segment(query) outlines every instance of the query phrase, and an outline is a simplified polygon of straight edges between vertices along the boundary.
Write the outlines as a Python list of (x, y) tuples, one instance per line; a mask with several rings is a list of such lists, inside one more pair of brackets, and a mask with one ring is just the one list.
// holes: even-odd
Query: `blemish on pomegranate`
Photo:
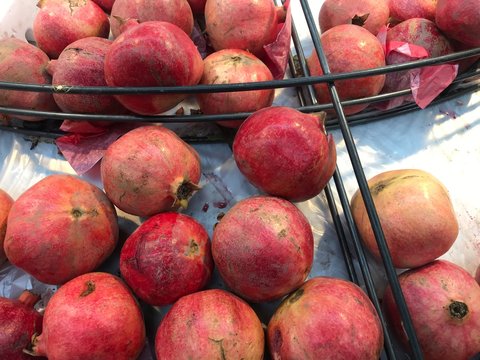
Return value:
[(80, 294), (80, 297), (85, 297), (91, 294), (95, 289), (95, 284), (94, 282), (89, 280), (85, 282), (86, 289)]
[(78, 218), (82, 216), (83, 215), (83, 211), (82, 210), (78, 208), (74, 208), (73, 210), (72, 208), (71, 214), (74, 218)]
[(297, 290), (288, 298), (288, 303), (291, 304), (295, 303), (297, 301), (302, 297), (304, 293), (304, 289), (301, 288)]
[(199, 252), (199, 247), (197, 243), (192, 239), (191, 239), (189, 243), (189, 245), (187, 250), (185, 254), (185, 255), (190, 256), (197, 255)]
[(282, 333), (281, 333), (280, 329), (276, 328), (274, 331), (274, 334), (272, 344), (272, 352), (274, 353), (279, 351), (283, 343)]
[(282, 238), (286, 236), (287, 234), (287, 233), (286, 229), (282, 229), (277, 235), (278, 237)]
[(450, 316), (456, 319), (461, 320), (467, 316), (469, 312), (468, 305), (462, 302), (452, 300), (452, 301), (449, 306), (449, 310)]

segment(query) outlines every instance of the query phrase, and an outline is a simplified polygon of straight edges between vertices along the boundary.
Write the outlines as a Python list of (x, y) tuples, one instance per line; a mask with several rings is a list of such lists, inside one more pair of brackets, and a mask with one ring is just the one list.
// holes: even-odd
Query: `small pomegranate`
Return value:
[(1, 189), (0, 190), (0, 266), (7, 259), (5, 254), (4, 247), (4, 241), (6, 232), (8, 215), (12, 206), (14, 201), (8, 193)]
[(477, 0), (438, 0), (436, 10), (435, 22), (442, 32), (447, 36), (471, 47), (476, 47), (480, 46), (480, 38), (478, 35), (480, 32), (480, 7)]

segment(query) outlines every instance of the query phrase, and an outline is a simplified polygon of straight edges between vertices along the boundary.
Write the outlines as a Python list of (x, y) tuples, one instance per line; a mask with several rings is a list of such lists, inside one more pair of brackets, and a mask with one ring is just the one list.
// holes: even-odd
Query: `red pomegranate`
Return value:
[(4, 241), (6, 232), (8, 215), (12, 206), (14, 201), (10, 195), (6, 192), (0, 188), (0, 265), (7, 259), (5, 254), (4, 247)]
[[(399, 281), (423, 355), (426, 360), (468, 360), (480, 352), (480, 339), (478, 335), (480, 330), (480, 286), (470, 274), (460, 267), (450, 262), (443, 260), (438, 260), (418, 268), (412, 269), (399, 275)], [(390, 287), (388, 287), (384, 296), (384, 307), (398, 336), (407, 344), (406, 335), (392, 295)]]
[(322, 277), (316, 277), (309, 280), (301, 287), (284, 300), (272, 317), (268, 325), (267, 336), (268, 346), (273, 360), (288, 359), (330, 359), (373, 360), (379, 359), (383, 344), (383, 334), (380, 320), (372, 303), (365, 293), (355, 284), (341, 279)]
[(480, 32), (480, 7), (477, 0), (438, 0), (436, 10), (435, 22), (442, 32), (449, 37), (471, 47), (480, 47), (480, 38), (478, 35)]
[(9, 214), (4, 245), (5, 252), (10, 262), (33, 276), (40, 281), (49, 284), (61, 284), (79, 275), (93, 270), (98, 266), (113, 252), (118, 240), (118, 227), (115, 209), (102, 191), (86, 181), (70, 175), (49, 175), (29, 188), (14, 202)]
[(414, 18), (422, 18), (430, 20), (435, 22), (435, 16), (437, 4), (437, 0), (389, 0), (389, 5), (390, 13), (391, 17), (398, 21), (402, 21)]
[(229, 292), (218, 289), (211, 289), (184, 296), (177, 301), (168, 312), (162, 321), (157, 331), (155, 342), (156, 355), (158, 360), (168, 360), (172, 359), (181, 360), (195, 359), (200, 360), (223, 359), (239, 359), (262, 360), (264, 355), (264, 332), (259, 319), (251, 307), (245, 302)]

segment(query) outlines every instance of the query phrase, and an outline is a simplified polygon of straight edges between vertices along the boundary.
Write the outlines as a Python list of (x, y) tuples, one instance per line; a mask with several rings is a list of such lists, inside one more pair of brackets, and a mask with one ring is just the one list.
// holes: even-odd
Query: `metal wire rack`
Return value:
[[(343, 106), (365, 103), (373, 103), (411, 94), (410, 89), (354, 100), (340, 101), (334, 81), (388, 73), (393, 72), (455, 61), (480, 55), (480, 48), (455, 53), (435, 58), (431, 58), (369, 70), (338, 74), (330, 73), (326, 57), (323, 52), (318, 32), (307, 0), (300, 0), (300, 2), (315, 50), (318, 56), (325, 75), (321, 76), (310, 76), (306, 63), (305, 55), (293, 20), (292, 23), (292, 40), (294, 48), (289, 57), (290, 79), (253, 83), (185, 86), (179, 87), (129, 87), (121, 88), (65, 86), (61, 88), (49, 85), (40, 85), (0, 82), (0, 89), (11, 90), (49, 92), (67, 92), (73, 94), (127, 94), (178, 93), (193, 94), (203, 92), (243, 91), (259, 89), (292, 87), (296, 89), (300, 105), (297, 110), (308, 113), (330, 109), (334, 109), (336, 116), (326, 120), (326, 130), (337, 128), (341, 130), (360, 191), (366, 205), (367, 210), (383, 261), (383, 264), (409, 340), (410, 356), (414, 359), (423, 359), (422, 354), (397, 277), (361, 163), (350, 128), (352, 126), (418, 110), (416, 104), (410, 103), (385, 111), (370, 109), (348, 117), (344, 115)], [(398, 359), (393, 343), (393, 335), (382, 312), (380, 302), (376, 295), (374, 282), (365, 253), (350, 210), (349, 201), (338, 167), (333, 176), (333, 186), (329, 183), (324, 190), (350, 278), (355, 283), (364, 286), (380, 317), (385, 337), (385, 344), (381, 359)], [(238, 120), (247, 118), (251, 113), (242, 113), (215, 115), (205, 115), (201, 114), (145, 116), (135, 115), (99, 115), (36, 111), (4, 107), (0, 107), (0, 113), (11, 115), (24, 115), (42, 117), (50, 119), (42, 122), (17, 122), (13, 126), (1, 125), (0, 130), (15, 131), (28, 136), (50, 138), (55, 138), (65, 134), (57, 128), (62, 119), (97, 121), (178, 123), (185, 122), (212, 122), (222, 120)], [(432, 104), (436, 104), (479, 89), (480, 85), (480, 69), (478, 63), (469, 70), (458, 76), (454, 81)], [(333, 101), (329, 104), (317, 104), (312, 85), (321, 82), (327, 83)], [(231, 141), (233, 134), (226, 131), (223, 138), (189, 139), (191, 141)], [(336, 207), (335, 194), (340, 201), (341, 211)], [(359, 267), (354, 266), (354, 257), (359, 261)]]

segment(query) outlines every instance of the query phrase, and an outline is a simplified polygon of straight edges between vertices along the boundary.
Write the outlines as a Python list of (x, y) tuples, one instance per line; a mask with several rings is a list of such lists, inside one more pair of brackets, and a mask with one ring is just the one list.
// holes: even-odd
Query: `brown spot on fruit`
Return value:
[(94, 291), (95, 291), (95, 284), (94, 282), (89, 280), (90, 281), (85, 282), (86, 288), (80, 295), (80, 297), (85, 297), (89, 295)]
[(75, 209), (72, 209), (71, 213), (74, 218), (79, 218), (83, 215), (83, 211), (82, 210), (78, 208), (73, 208)]
[(189, 243), (189, 245), (185, 254), (185, 255), (189, 256), (193, 256), (198, 254), (199, 252), (199, 247), (197, 243), (192, 239), (191, 239)]
[(448, 308), (449, 310), (450, 316), (455, 319), (461, 320), (467, 316), (469, 312), (468, 306), (464, 303), (459, 301), (452, 301)]
[(299, 300), (302, 296), (304, 292), (304, 289), (300, 288), (301, 289), (296, 290), (288, 299), (289, 304), (292, 304)]

